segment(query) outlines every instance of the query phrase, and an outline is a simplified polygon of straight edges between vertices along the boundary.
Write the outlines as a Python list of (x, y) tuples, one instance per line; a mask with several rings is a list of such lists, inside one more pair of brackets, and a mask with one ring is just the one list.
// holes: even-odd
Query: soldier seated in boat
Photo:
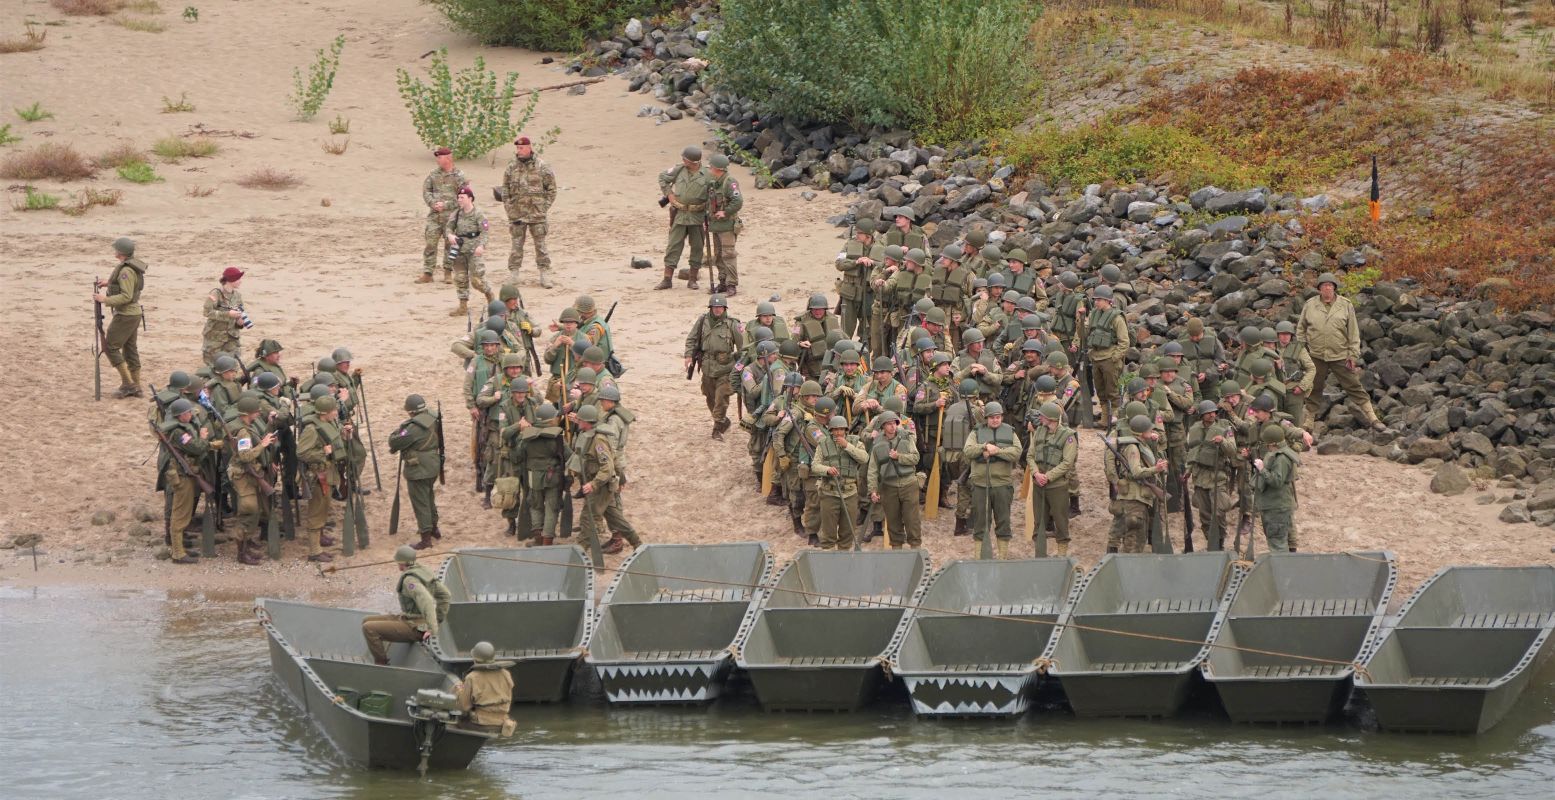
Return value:
[(508, 670), (512, 662), (495, 660), (495, 648), (490, 642), (482, 641), (475, 644), (471, 651), (474, 662), (470, 671), (456, 689), (456, 696), (465, 715), (459, 724), (460, 728), (506, 736), (511, 734), (515, 724), (508, 715), (512, 700), (513, 680)]
[(394, 615), (377, 615), (364, 618), (361, 628), (375, 664), (385, 665), (389, 663), (386, 642), (412, 643), (430, 640), (435, 635), (450, 606), (451, 594), (429, 568), (416, 563), (417, 551), (409, 546), (399, 546), (394, 557), (402, 573), (397, 579), (396, 594), (402, 613)]

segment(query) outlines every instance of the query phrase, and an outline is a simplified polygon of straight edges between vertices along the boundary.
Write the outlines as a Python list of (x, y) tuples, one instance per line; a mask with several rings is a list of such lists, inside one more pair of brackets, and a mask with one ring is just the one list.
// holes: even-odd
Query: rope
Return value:
[(1056, 659), (1040, 657), (1033, 660), (1032, 665), (1039, 673), (1046, 675), (1053, 669), (1062, 669)]
[(1357, 559), (1379, 563), (1396, 563), (1396, 559), (1391, 561), (1387, 559), (1361, 555), (1358, 553), (1351, 551), (1347, 551), (1341, 554)]
[[(1352, 660), (1334, 659), (1287, 652), (1227, 644), (1158, 634), (1112, 629), (1072, 622), (1062, 623), (1052, 621), (929, 606), (919, 603), (864, 599), (859, 596), (829, 593), (803, 589), (781, 589), (773, 586), (770, 591), (791, 593), (812, 598), (851, 601), (861, 606), (878, 607), (1045, 626), (1053, 628), (1055, 634), (1070, 629), (1140, 639), (1228, 650), (1243, 653), (1291, 659), (1354, 669), (1359, 665)], [(760, 584), (664, 574), (639, 570), (629, 570), (622, 567), (594, 566), (588, 563), (565, 563), (466, 551), (459, 555), (512, 562), (581, 569), (590, 569), (667, 580), (675, 580), (755, 590), (760, 588)], [(421, 555), (452, 556), (453, 552)], [(1050, 667), (1057, 668), (1057, 662), (1050, 662)], [(1248, 562), (1232, 562), (1232, 566)]]

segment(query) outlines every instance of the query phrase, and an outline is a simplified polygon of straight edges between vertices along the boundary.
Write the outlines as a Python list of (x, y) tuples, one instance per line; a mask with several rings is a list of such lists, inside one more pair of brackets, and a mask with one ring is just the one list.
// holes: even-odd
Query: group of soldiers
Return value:
[[(1027, 533), (1041, 555), (1050, 536), (1059, 555), (1068, 553), (1070, 517), (1079, 513), (1078, 430), (1100, 428), (1112, 521), (1107, 543), (1109, 553), (1171, 549), (1168, 514), (1183, 513), (1187, 548), (1196, 522), (1210, 550), (1237, 545), (1260, 520), (1269, 548), (1295, 550), (1293, 515), (1300, 452), (1313, 444), (1303, 418), (1316, 418), (1326, 380), (1338, 381), (1361, 419), (1385, 431), (1359, 381), (1359, 335), (1353, 307), (1337, 293), (1338, 279), (1327, 272), (1296, 320), (1216, 336), (1198, 317), (1186, 320), (1179, 339), (1149, 348), (1147, 330), (1131, 331), (1125, 311), (1134, 291), (1116, 266), (1105, 265), (1086, 278), (1034, 258), (996, 232), (973, 227), (929, 260), (927, 236), (904, 206), (887, 221), (860, 219), (837, 260), (837, 300), (815, 293), (799, 316), (781, 320), (773, 302), (758, 303), (753, 320), (732, 320), (727, 297), (715, 294), (685, 339), (687, 378), (698, 368), (716, 440), (730, 428), (730, 400), (746, 432), (756, 482), (772, 505), (787, 506), (795, 534), (824, 549), (849, 548), (884, 534), (892, 548), (921, 546), (923, 520), (954, 508), (953, 536), (971, 535), (987, 555), (1007, 556), (1016, 493), (1026, 502)], [(1227, 542), (1231, 512), (1237, 511), (1236, 543)]]

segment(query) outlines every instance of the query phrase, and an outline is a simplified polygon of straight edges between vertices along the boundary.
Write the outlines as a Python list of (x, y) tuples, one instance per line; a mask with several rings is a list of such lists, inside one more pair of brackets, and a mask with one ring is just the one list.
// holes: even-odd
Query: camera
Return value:
[(669, 206), (669, 200), (667, 196), (661, 196), (657, 204), (662, 208)]
[(449, 260), (457, 259), (460, 254), (460, 246), (456, 244), (449, 247), (446, 254), (446, 258)]
[(253, 321), (243, 308), (240, 305), (238, 309), (240, 313), (239, 322), (242, 328), (247, 329), (251, 329), (253, 326)]

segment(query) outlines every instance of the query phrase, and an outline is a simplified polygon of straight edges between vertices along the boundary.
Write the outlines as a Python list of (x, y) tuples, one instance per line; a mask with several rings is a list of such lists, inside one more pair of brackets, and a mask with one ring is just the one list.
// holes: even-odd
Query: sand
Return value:
[[(160, 514), (144, 400), (92, 402), (90, 279), (110, 272), (112, 238), (132, 235), (150, 268), (145, 302), (150, 329), (140, 339), (147, 380), (162, 384), (171, 370), (198, 367), (202, 298), (224, 266), (249, 270), (242, 289), (256, 326), (243, 337), (246, 352), (267, 336), (282, 341), (289, 373), (307, 375), (310, 363), (339, 345), (350, 347), (365, 374), (383, 483), (392, 491), (394, 464), (384, 443), (408, 392), (444, 403), (451, 461), (439, 501), (446, 546), (499, 546), (506, 540), (498, 513), (479, 508), (468, 458), (469, 418), (460, 411), (461, 364), (447, 346), (465, 332), (465, 319), (447, 317), (455, 296), (444, 284), (418, 285), (423, 211), (418, 187), (434, 163), (415, 136), (395, 87), (394, 68), (421, 69), (423, 53), (446, 46), (456, 67), (482, 53), (493, 69), (519, 71), (519, 86), (545, 86), (570, 79), (537, 52), (480, 49), (415, 0), (202, 3), (198, 24), (164, 13), (165, 33), (133, 32), (104, 19), (63, 18), (42, 0), (8, 1), (0, 11), (0, 27), (19, 27), (21, 17), (58, 20), (41, 52), (0, 56), (0, 109), (42, 102), (54, 119), (13, 126), (27, 148), (46, 141), (71, 144), (92, 155), (122, 141), (147, 148), (156, 139), (201, 128), (217, 132), (222, 151), (212, 158), (157, 165), (164, 182), (137, 187), (104, 170), (93, 182), (39, 187), (56, 193), (90, 187), (123, 189), (123, 203), (73, 218), (54, 212), (0, 211), (0, 367), (8, 408), (0, 473), (0, 535), (43, 533), (37, 573), (27, 550), (0, 551), (0, 584), (147, 587), (234, 595), (353, 596), (386, 608), (388, 565), (323, 577), (289, 544), (284, 560), (249, 569), (236, 564), (227, 545), (218, 559), (185, 568), (154, 560), (144, 537), (131, 535), (139, 510)], [(800, 546), (783, 511), (765, 505), (755, 492), (742, 435), (713, 442), (703, 400), (681, 370), (682, 342), (707, 296), (686, 290), (650, 291), (659, 271), (629, 269), (632, 255), (660, 260), (666, 230), (654, 175), (675, 163), (681, 147), (711, 139), (708, 128), (689, 120), (658, 125), (635, 114), (648, 100), (612, 78), (579, 96), (547, 91), (528, 132), (561, 127), (560, 139), (542, 156), (556, 169), (561, 190), (550, 217), (556, 288), (542, 291), (526, 268), (523, 295), (534, 316), (550, 321), (578, 294), (591, 293), (603, 309), (619, 302), (612, 325), (626, 373), (620, 388), (639, 417), (631, 441), (632, 482), (623, 495), (628, 513), (649, 542), (768, 541), (782, 558)], [(1549, 531), (1495, 521), (1500, 506), (1432, 495), (1424, 472), (1374, 458), (1305, 456), (1298, 523), (1304, 550), (1389, 549), (1397, 553), (1405, 590), (1445, 564), (1545, 562), (1549, 559)], [(831, 291), (840, 232), (824, 222), (846, 205), (829, 193), (806, 202), (797, 190), (747, 192), (737, 316), (748, 320), (756, 302), (776, 295), (783, 314), (797, 314), (811, 291)], [(347, 39), (334, 91), (315, 122), (294, 122), (287, 101), (292, 71), (339, 32)], [(1084, 513), (1073, 523), (1075, 556), (1088, 567), (1101, 553), (1107, 522), (1097, 437), (1083, 435)], [(462, 163), (482, 208), (498, 222), (486, 260), (489, 276), (503, 277), (510, 243), (490, 191), (511, 152), (503, 147), (490, 157)], [(384, 560), (407, 536), (387, 537), (388, 492), (367, 498), (373, 545), (353, 563)], [(936, 563), (975, 554), (970, 538), (952, 538), (947, 513), (924, 534)], [(235, 181), (261, 166), (291, 170), (306, 183), (278, 193), (242, 188)], [(336, 157), (320, 147), (336, 114), (350, 120), (349, 149)], [(185, 93), (194, 113), (162, 114), (162, 97)], [(117, 514), (109, 525), (90, 524), (102, 509)], [(118, 384), (104, 362), (106, 390)]]

